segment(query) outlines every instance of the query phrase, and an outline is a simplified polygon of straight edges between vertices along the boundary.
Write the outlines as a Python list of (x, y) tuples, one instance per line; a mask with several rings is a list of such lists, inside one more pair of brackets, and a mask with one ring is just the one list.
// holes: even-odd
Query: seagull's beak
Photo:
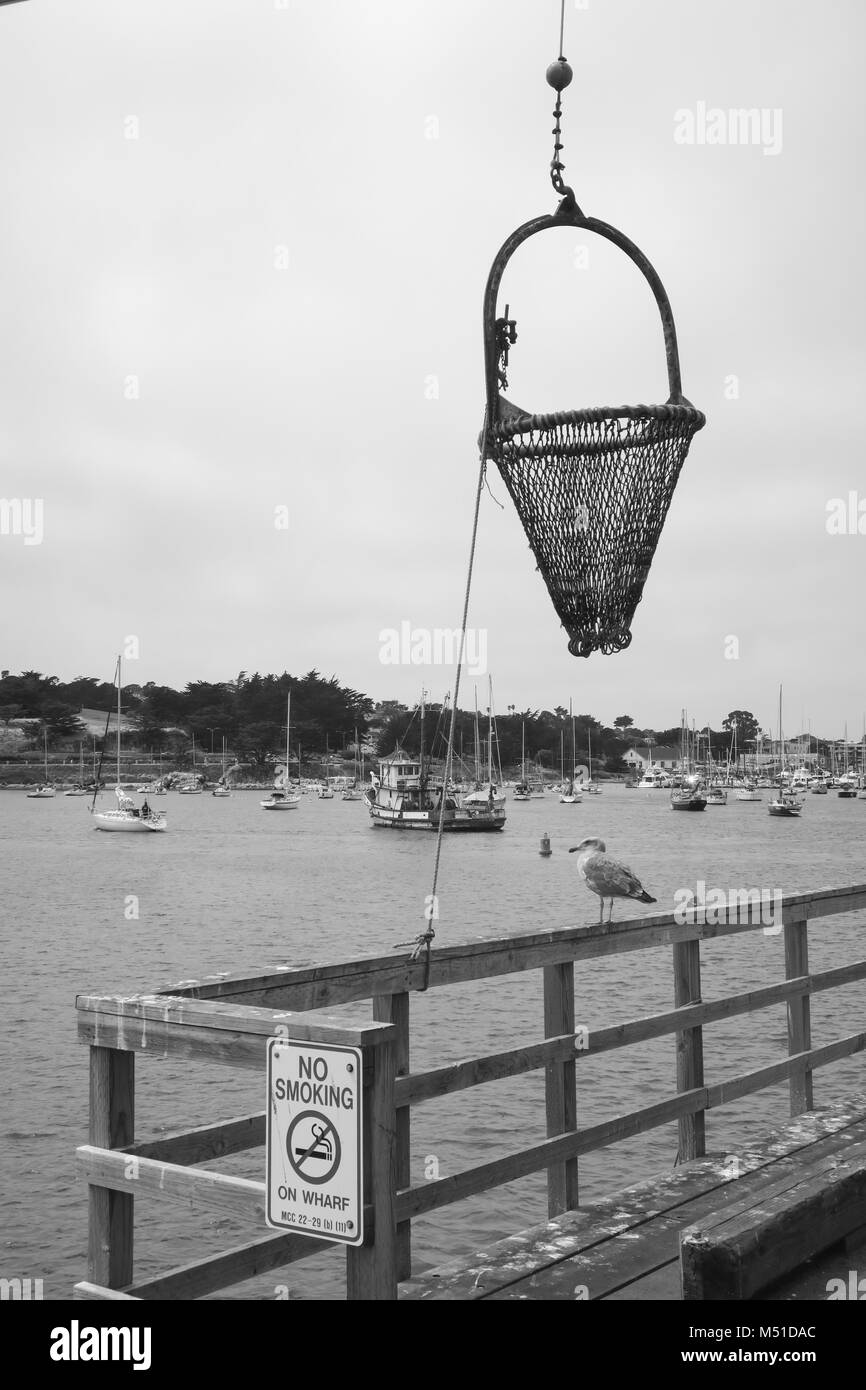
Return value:
[(576, 852), (582, 847), (580, 846), (574, 846), (576, 847), (571, 847), (568, 852), (570, 853), (575, 852)]

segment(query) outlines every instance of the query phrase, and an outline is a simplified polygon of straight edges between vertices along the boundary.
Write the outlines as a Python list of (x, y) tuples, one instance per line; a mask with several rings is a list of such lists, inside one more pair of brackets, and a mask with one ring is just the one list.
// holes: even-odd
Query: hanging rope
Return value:
[(554, 189), (564, 199), (566, 208), (576, 208), (576, 199), (573, 190), (565, 184), (563, 177), (565, 166), (560, 157), (561, 152), (564, 147), (561, 138), (562, 92), (572, 82), (573, 70), (564, 57), (564, 22), (565, 0), (562, 0), (561, 12), (559, 58), (547, 68), (546, 77), (547, 83), (558, 93), (554, 113), (554, 152), (550, 167), (550, 175)]
[(464, 596), (458, 657), (441, 795), (431, 894), (429, 900), (428, 927), (415, 939), (410, 959), (415, 962), (424, 954), (424, 980), (420, 990), (425, 992), (429, 984), (431, 945), (434, 938), (433, 915), (436, 911), (437, 893), (448, 788), (453, 768), (453, 754), (460, 684), (464, 654), (466, 628), (476, 548), (481, 499), (486, 476), (487, 440), (488, 419), (486, 409), (480, 443), (480, 461), (467, 575)]

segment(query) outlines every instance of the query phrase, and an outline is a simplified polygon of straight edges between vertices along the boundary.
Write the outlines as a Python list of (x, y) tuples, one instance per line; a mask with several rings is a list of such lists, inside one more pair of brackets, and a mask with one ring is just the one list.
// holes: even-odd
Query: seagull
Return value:
[(604, 898), (610, 898), (609, 923), (612, 917), (613, 901), (615, 897), (631, 898), (644, 903), (653, 903), (658, 901), (645, 891), (641, 883), (626, 865), (606, 855), (604, 841), (596, 837), (589, 837), (568, 851), (579, 853), (578, 872), (590, 890), (600, 897), (600, 914), (599, 923), (603, 922)]

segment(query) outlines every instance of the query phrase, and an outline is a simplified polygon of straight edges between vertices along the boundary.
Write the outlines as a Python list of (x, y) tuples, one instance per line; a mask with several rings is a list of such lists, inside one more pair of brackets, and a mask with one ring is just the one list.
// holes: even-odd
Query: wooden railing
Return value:
[[(681, 1160), (703, 1156), (705, 1112), (787, 1079), (792, 1116), (812, 1108), (814, 1071), (866, 1049), (866, 1030), (815, 1049), (810, 1043), (811, 995), (866, 979), (866, 959), (810, 975), (807, 934), (808, 922), (866, 908), (866, 884), (785, 896), (770, 926), (755, 901), (707, 912), (667, 913), (607, 925), (540, 932), (435, 949), (430, 960), (429, 989), (538, 969), (543, 972), (545, 1040), (477, 1056), (415, 1073), (410, 1072), (410, 995), (424, 985), (424, 964), (393, 955), (184, 985), (169, 992), (128, 997), (82, 996), (77, 1001), (80, 1040), (91, 1046), (90, 1143), (78, 1150), (79, 1167), (89, 1184), (89, 1277), (74, 1290), (79, 1298), (195, 1298), (317, 1253), (325, 1243), (299, 1234), (271, 1232), (233, 1249), (140, 1282), (133, 1281), (133, 1218), (135, 1194), (179, 1201), (192, 1211), (215, 1209), (264, 1231), (265, 1184), (192, 1166), (265, 1144), (265, 1112), (139, 1142), (134, 1137), (134, 1053), (180, 1056), (264, 1072), (266, 1043), (271, 1036), (355, 1046), (363, 1052), (366, 1244), (346, 1250), (348, 1298), (394, 1299), (398, 1282), (411, 1274), (411, 1219), (546, 1168), (551, 1216), (578, 1206), (578, 1157), (677, 1120)], [(546, 1139), (499, 1158), (414, 1187), (409, 1180), (411, 1107), (475, 1086), (545, 1068)], [(575, 1028), (574, 964), (602, 956), (672, 946), (675, 1008), (600, 1029)], [(577, 1127), (577, 1070), (596, 1054), (673, 1034), (676, 1041), (677, 1094), (589, 1127)], [(788, 1057), (708, 1086), (703, 1079), (703, 1026), (782, 1003), (787, 1005)], [(762, 930), (784, 933), (785, 981), (707, 1002), (701, 996), (700, 941)], [(373, 1022), (351, 1023), (321, 1015), (317, 1010), (372, 999)]]

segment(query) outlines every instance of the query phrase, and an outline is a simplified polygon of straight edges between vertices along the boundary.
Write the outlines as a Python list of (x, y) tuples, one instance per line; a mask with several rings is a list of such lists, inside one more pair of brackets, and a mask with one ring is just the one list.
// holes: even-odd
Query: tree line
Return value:
[[(200, 749), (219, 751), (224, 737), (232, 755), (245, 762), (264, 764), (284, 750), (287, 698), (291, 690), (291, 742), (294, 756), (300, 744), (305, 757), (354, 748), (356, 729), (361, 740), (372, 735), (377, 756), (389, 754), (398, 743), (416, 757), (422, 744), (419, 712), (393, 699), (379, 702), (314, 669), (301, 676), (240, 672), (235, 679), (223, 682), (191, 681), (181, 690), (153, 682), (123, 685), (122, 708), (137, 728), (128, 743), (175, 759), (185, 756), (192, 737)], [(563, 705), (550, 710), (522, 709), (509, 705), (495, 717), (494, 765), (515, 769), (524, 761), (558, 769), (562, 750), (566, 767), (590, 761), (616, 773), (624, 770), (623, 755), (630, 746), (680, 745), (680, 724), (663, 729), (638, 728), (629, 714), (618, 715), (609, 727), (588, 712), (575, 715), (573, 750), (571, 716)], [(66, 745), (87, 736), (78, 716), (82, 708), (106, 712), (115, 707), (116, 690), (112, 682), (82, 675), (68, 682), (32, 670), (13, 675), (7, 671), (0, 676), (0, 725), (22, 727), (31, 739), (41, 741), (45, 730), (51, 748)], [(752, 752), (762, 731), (749, 710), (733, 710), (726, 717), (720, 730), (705, 729), (703, 746), (717, 759), (727, 756), (735, 734), (738, 752)], [(425, 709), (425, 752), (441, 756), (451, 712), (433, 703)], [(470, 768), (475, 762), (476, 720), (474, 711), (457, 711), (454, 750)], [(480, 763), (487, 764), (488, 712), (485, 706), (477, 714)]]

